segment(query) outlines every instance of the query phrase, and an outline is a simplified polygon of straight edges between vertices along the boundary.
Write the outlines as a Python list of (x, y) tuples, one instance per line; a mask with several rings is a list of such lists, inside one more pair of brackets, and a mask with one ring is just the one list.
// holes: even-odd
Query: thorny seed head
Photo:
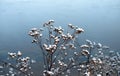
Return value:
[(76, 52), (74, 52), (74, 55), (78, 56), (79, 54)]
[(57, 33), (62, 34), (64, 30), (60, 25), (59, 27), (55, 27), (54, 31)]
[(49, 20), (49, 23), (54, 23), (56, 21), (52, 20)]
[(66, 47), (63, 45), (61, 45), (60, 48), (62, 50), (66, 50)]
[(49, 46), (47, 44), (43, 44), (43, 47), (46, 48)]
[(102, 44), (100, 43), (98, 43), (97, 46), (97, 48), (102, 48)]
[(81, 54), (86, 56), (90, 54), (88, 50), (83, 49), (81, 53), (83, 53)]
[(42, 34), (39, 32), (41, 31), (36, 28), (32, 28), (29, 32), (28, 34), (33, 37), (35, 38), (40, 36), (41, 38)]
[(59, 37), (54, 37), (54, 44), (58, 44), (59, 40), (60, 41)]
[(56, 37), (54, 35), (50, 34), (50, 37), (54, 39)]
[(45, 70), (43, 72), (45, 76), (48, 75), (49, 76), (53, 76), (54, 74), (54, 72)]
[(73, 36), (69, 33), (67, 33), (67, 38), (69, 39), (73, 39)]
[(79, 33), (83, 32), (85, 31), (81, 28), (77, 28), (76, 30), (76, 34), (81, 34)]
[(87, 45), (91, 46), (92, 45), (93, 45), (92, 41), (91, 41), (87, 39), (86, 38)]
[(73, 49), (77, 48), (73, 45), (75, 44), (70, 43), (69, 46), (69, 48)]
[(15, 58), (17, 56), (16, 53), (12, 53), (8, 52), (8, 54), (11, 58)]
[(61, 35), (62, 39), (67, 40), (68, 39), (66, 35), (64, 34)]
[(32, 28), (31, 31), (34, 32), (39, 30), (36, 28)]
[(75, 26), (71, 25), (73, 24), (68, 24), (68, 25), (71, 29), (75, 29)]
[(30, 57), (24, 57), (26, 58), (22, 58), (21, 61), (24, 62), (28, 62), (30, 59)]
[(58, 60), (58, 64), (61, 66), (65, 65), (64, 64), (62, 61)]
[(89, 48), (89, 46), (85, 44), (86, 45), (81, 45), (80, 47), (84, 49), (85, 48)]
[(37, 43), (37, 41), (38, 40), (34, 39), (33, 38), (32, 43)]
[(48, 26), (46, 27), (51, 27), (52, 25), (50, 24), (54, 23), (54, 20), (50, 20), (42, 25), (45, 27)]
[(56, 45), (49, 45), (49, 46), (45, 44), (43, 44), (44, 49), (48, 52), (53, 53), (54, 51), (57, 47)]
[(17, 55), (19, 56), (23, 56), (22, 55), (21, 51), (18, 51)]

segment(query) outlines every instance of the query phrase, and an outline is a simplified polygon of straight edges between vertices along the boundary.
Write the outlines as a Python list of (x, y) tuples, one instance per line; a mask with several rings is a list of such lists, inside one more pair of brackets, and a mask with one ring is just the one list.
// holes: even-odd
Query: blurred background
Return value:
[(5, 56), (8, 51), (16, 51), (20, 50), (20, 51), (24, 52), (25, 55), (30, 56), (40, 56), (39, 49), (38, 47), (31, 43), (32, 38), (28, 36), (28, 32), (31, 28), (35, 27), (38, 28), (42, 27), (42, 24), (47, 21), (51, 19), (55, 20), (55, 26), (63, 26), (65, 29), (69, 23), (73, 23), (71, 24), (81, 27), (85, 30), (85, 32), (79, 36), (79, 42), (81, 43), (85, 42), (86, 39), (88, 39), (92, 41), (99, 42), (105, 45), (110, 46), (111, 49), (118, 51), (120, 50), (120, 0), (0, 0), (0, 56)]

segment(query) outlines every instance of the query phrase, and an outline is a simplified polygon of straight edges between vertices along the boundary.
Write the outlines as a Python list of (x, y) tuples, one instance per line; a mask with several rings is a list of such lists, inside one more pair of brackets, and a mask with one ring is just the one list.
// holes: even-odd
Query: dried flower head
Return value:
[(44, 71), (43, 73), (45, 74), (42, 76), (53, 76), (54, 74), (54, 72), (45, 70)]
[(55, 27), (54, 31), (57, 33), (62, 34), (64, 30), (60, 25), (59, 27)]
[(32, 43), (37, 43), (38, 42), (35, 38), (34, 40), (33, 38)]
[(68, 34), (66, 35), (68, 39), (73, 39), (73, 37), (70, 33), (66, 33)]
[(12, 58), (14, 58), (18, 55), (16, 53), (12, 53), (8, 52), (8, 55)]
[(91, 41), (87, 39), (86, 38), (87, 45), (91, 46), (92, 45), (93, 45), (92, 41)]
[(32, 28), (29, 32), (28, 34), (33, 37), (36, 38), (40, 36), (41, 38), (42, 34), (39, 32), (41, 31), (36, 28)]
[(69, 46), (69, 48), (73, 49), (77, 48), (73, 45), (75, 44), (70, 43)]
[(47, 26), (48, 27), (54, 26), (50, 24), (54, 23), (54, 20), (50, 20), (42, 25), (45, 27)]
[(81, 28), (77, 28), (76, 30), (76, 34), (81, 34), (79, 33), (83, 32), (85, 31)]
[(66, 47), (63, 45), (61, 45), (60, 48), (62, 50), (66, 50)]
[(74, 55), (76, 56), (80, 55), (76, 52), (74, 52)]
[(75, 29), (75, 26), (71, 25), (73, 24), (68, 24), (68, 25), (71, 29)]
[(54, 44), (58, 44), (60, 40), (59, 37), (54, 37)]
[(62, 34), (61, 36), (63, 40), (67, 40), (68, 39), (67, 36), (68, 35)]
[(89, 46), (85, 44), (86, 45), (81, 45), (80, 47), (84, 49), (85, 48), (89, 48)]
[(54, 52), (57, 47), (56, 45), (49, 45), (49, 46), (45, 44), (43, 46), (46, 51), (52, 53)]
[(83, 49), (81, 53), (83, 53), (81, 54), (86, 56), (90, 54), (88, 50)]
[(18, 56), (22, 56), (22, 54), (19, 50), (17, 54)]
[(97, 46), (97, 48), (102, 48), (102, 44), (100, 43), (98, 43)]

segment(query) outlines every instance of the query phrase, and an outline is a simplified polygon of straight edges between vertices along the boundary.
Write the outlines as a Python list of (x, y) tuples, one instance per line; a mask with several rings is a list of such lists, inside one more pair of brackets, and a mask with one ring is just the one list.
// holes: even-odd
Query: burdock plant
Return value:
[[(89, 40), (86, 40), (86, 43), (82, 45), (80, 45), (78, 40), (77, 39), (84, 31), (83, 29), (73, 25), (74, 24), (68, 24), (67, 29), (67, 30), (64, 29), (60, 26), (56, 27), (52, 24), (54, 24), (54, 20), (49, 20), (48, 22), (44, 23), (42, 28), (32, 28), (29, 32), (28, 34), (33, 38), (32, 43), (36, 44), (39, 47), (42, 54), (43, 64), (43, 68), (42, 75), (40, 74), (42, 76), (74, 76), (72, 75), (79, 76), (119, 76), (120, 74), (120, 56), (119, 52), (115, 52), (110, 50), (108, 46), (105, 46), (100, 43), (93, 42)], [(34, 76), (34, 74), (31, 70), (31, 63), (35, 62), (35, 61), (30, 59), (30, 57), (23, 57), (21, 52), (19, 51), (16, 53), (7, 52), (9, 56), (8, 61), (6, 61), (0, 60), (0, 73), (5, 72), (1, 69), (7, 68), (9, 67), (8, 73), (1, 74), (4, 76), (4, 75), (9, 76)]]
[[(89, 40), (86, 40), (86, 44), (82, 45), (81, 46), (77, 40), (78, 35), (79, 35), (85, 31), (83, 29), (78, 27), (71, 24), (68, 24), (68, 28), (66, 32), (61, 26), (57, 27), (53, 26), (54, 20), (49, 20), (49, 21), (43, 24), (43, 28), (37, 29), (38, 28), (33, 28), (29, 31), (29, 35), (33, 37), (32, 43), (34, 43), (39, 46), (43, 56), (44, 65), (43, 76), (62, 76), (60, 75), (67, 76), (72, 75), (72, 73), (76, 73), (75, 71), (79, 72), (78, 75), (78, 76), (80, 75), (84, 76), (85, 75), (89, 76), (92, 75), (101, 75), (101, 71), (99, 71), (98, 70), (101, 70), (102, 64), (103, 64), (102, 59), (102, 58), (92, 56), (92, 51), (93, 53), (95, 49), (97, 51), (102, 50), (106, 48), (107, 50), (108, 48), (104, 46), (101, 45), (103, 44), (93, 42)], [(45, 30), (45, 34), (44, 32)], [(96, 72), (98, 71), (98, 73)]]
[[(70, 73), (70, 69), (74, 67), (72, 66), (75, 66), (77, 62), (76, 63), (77, 57), (78, 56), (80, 56), (80, 51), (77, 51), (77, 50), (74, 44), (75, 44), (75, 39), (76, 41), (77, 36), (83, 32), (85, 31), (83, 29), (78, 27), (71, 24), (68, 24), (68, 28), (72, 31), (64, 31), (64, 30), (61, 26), (57, 27), (53, 26), (54, 20), (49, 20), (49, 21), (43, 24), (44, 29), (46, 30), (42, 30), (43, 28), (41, 29), (33, 28), (29, 31), (29, 35), (33, 37), (32, 43), (33, 43), (37, 44), (40, 48), (40, 49), (42, 52), (44, 64), (44, 65), (43, 69), (44, 67), (43, 75), (46, 76), (56, 76), (68, 73)], [(45, 33), (42, 32), (46, 31), (45, 32)], [(48, 35), (45, 35), (46, 34)]]

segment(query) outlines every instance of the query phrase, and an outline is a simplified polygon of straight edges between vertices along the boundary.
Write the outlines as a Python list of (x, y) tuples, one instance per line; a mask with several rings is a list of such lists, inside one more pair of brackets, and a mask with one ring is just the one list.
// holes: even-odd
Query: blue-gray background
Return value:
[(1, 53), (3, 50), (4, 52), (20, 50), (24, 52), (34, 55), (36, 53), (37, 55), (37, 50), (35, 45), (31, 44), (31, 39), (27, 34), (30, 28), (34, 27), (38, 27), (38, 28), (42, 27), (42, 24), (50, 19), (54, 19), (56, 23), (54, 24), (60, 26), (64, 26), (66, 29), (66, 25), (69, 23), (73, 23), (72, 24), (82, 27), (83, 29), (84, 27), (85, 33), (80, 36), (80, 42), (84, 42), (86, 40), (84, 39), (89, 39), (93, 41), (99, 42), (105, 45), (107, 45), (111, 47), (111, 49), (118, 50), (119, 52), (120, 48), (120, 0), (0, 0), (0, 49)]

